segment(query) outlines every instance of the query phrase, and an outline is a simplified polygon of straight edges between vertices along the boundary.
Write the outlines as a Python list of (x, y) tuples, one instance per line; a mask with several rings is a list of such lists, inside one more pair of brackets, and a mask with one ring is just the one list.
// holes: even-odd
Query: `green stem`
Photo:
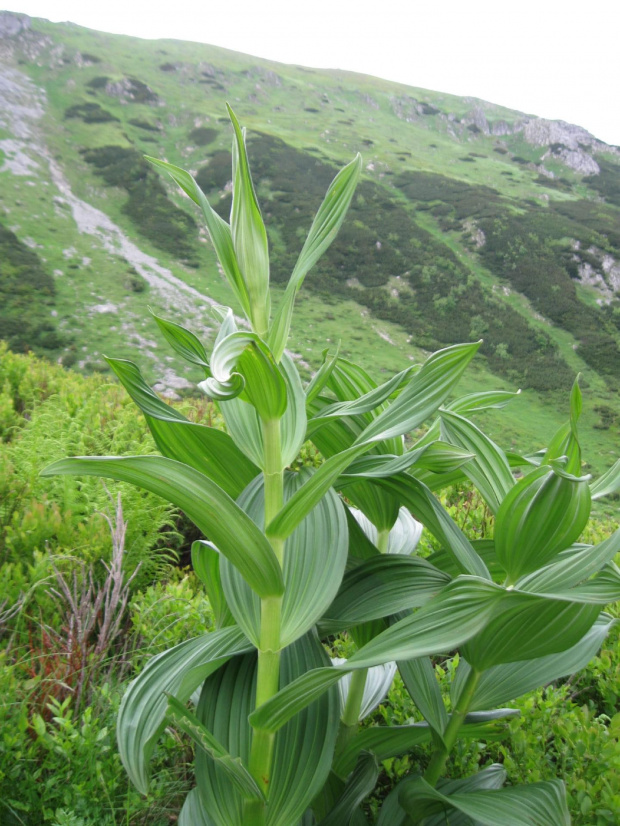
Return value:
[[(280, 666), (282, 597), (269, 597), (261, 600), (261, 625), (258, 652), (258, 661), (255, 708), (260, 706), (279, 691)], [(281, 456), (280, 420), (263, 420), (265, 520), (266, 526), (281, 509), (283, 504), (283, 472)], [(276, 735), (260, 729), (254, 729), (250, 758), (249, 769), (267, 798), (268, 797)], [(259, 826), (264, 822), (264, 805), (249, 800), (244, 807), (244, 824)], [(284, 541), (275, 539), (270, 542), (281, 567), (284, 560)]]
[(387, 553), (389, 541), (390, 528), (378, 531), (377, 542), (377, 547), (379, 551), (383, 554)]
[(359, 716), (362, 704), (367, 677), (368, 669), (359, 669), (352, 672), (346, 704), (342, 714), (337, 743), (336, 748), (337, 753), (341, 752), (354, 735), (357, 733), (359, 725)]
[(443, 736), (443, 743), (436, 747), (423, 778), (432, 786), (436, 785), (443, 772), (450, 753), (456, 741), (458, 734), (467, 714), (480, 678), (482, 673), (472, 668), (467, 676), (466, 681), (458, 700), (453, 710)]

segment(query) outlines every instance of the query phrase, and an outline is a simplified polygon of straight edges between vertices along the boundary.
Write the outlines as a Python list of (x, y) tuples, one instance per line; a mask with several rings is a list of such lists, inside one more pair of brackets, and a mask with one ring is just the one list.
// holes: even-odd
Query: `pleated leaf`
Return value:
[(600, 606), (529, 596), (513, 592), (506, 595), (505, 606), (500, 614), (488, 622), (485, 628), (464, 646), (463, 653), (468, 662), (480, 671), (496, 665), (541, 657), (565, 651), (578, 643), (594, 624), (600, 612)]
[(590, 485), (592, 499), (597, 500), (603, 498), (620, 490), (620, 458), (610, 469)]
[(305, 388), (306, 403), (310, 405), (314, 400), (324, 389), (337, 363), (338, 359), (339, 348), (337, 348), (336, 354), (328, 359), (328, 349), (324, 350), (322, 354), (323, 361), (319, 369)]
[(209, 477), (231, 497), (236, 498), (239, 494), (260, 471), (238, 448), (229, 435), (217, 429), (190, 422), (174, 408), (164, 403), (146, 383), (136, 365), (126, 360), (107, 358), (108, 363), (133, 400), (143, 413), (158, 448), (164, 456), (189, 465)]
[(297, 457), (305, 439), (307, 418), (306, 411), (306, 399), (298, 371), (293, 360), (288, 354), (284, 352), (280, 361), (280, 367), (286, 386), (286, 392), (288, 403), (281, 421), (281, 445), (282, 463), (284, 467), (291, 465)]
[(402, 435), (415, 429), (436, 411), (452, 390), (480, 346), (480, 342), (472, 344), (460, 344), (438, 351), (430, 356), (399, 395), (363, 432), (358, 439), (358, 443), (377, 438), (386, 439)]
[(151, 659), (143, 671), (129, 685), (122, 701), (117, 722), (117, 737), (120, 756), (129, 777), (138, 790), (145, 794), (148, 790), (149, 780), (148, 764), (159, 736), (164, 729), (167, 706), (166, 692), (185, 702), (203, 681), (232, 657), (249, 651), (253, 648), (238, 627), (224, 629), (186, 641)]
[(262, 597), (275, 596), (283, 593), (282, 573), (277, 559), (268, 541), (242, 509), (217, 485), (201, 473), (186, 465), (159, 456), (137, 456), (124, 458), (106, 457), (76, 457), (57, 461), (42, 471), (42, 475), (86, 475), (106, 477), (134, 484), (166, 499), (181, 509), (196, 525), (237, 568), (253, 590)]
[(321, 409), (320, 414), (311, 418), (308, 423), (308, 430), (307, 435), (309, 439), (314, 431), (330, 419), (358, 415), (371, 412), (388, 400), (406, 381), (412, 371), (410, 367), (394, 376), (383, 384), (352, 400), (331, 404)]
[(276, 731), (302, 709), (319, 697), (348, 671), (360, 668), (366, 668), (394, 660), (411, 659), (449, 651), (459, 646), (485, 626), (505, 592), (499, 587), (485, 580), (472, 577), (461, 577), (448, 585), (440, 594), (415, 613), (394, 624), (357, 651), (344, 665), (311, 671), (289, 685), (253, 712), (250, 718), (252, 725), (270, 731)]
[(493, 513), (497, 512), (504, 498), (514, 485), (515, 481), (506, 457), (502, 450), (475, 425), (463, 417), (445, 410), (440, 413), (442, 438), (446, 441), (474, 455), (472, 459), (464, 465), (463, 471), (476, 487)]
[(546, 565), (561, 551), (568, 547), (578, 538), (588, 521), (591, 504), (588, 477), (578, 478), (565, 473), (556, 468), (542, 466), (529, 474), (514, 485), (498, 510), (495, 527), (495, 550), (497, 557), (512, 581)]
[(193, 570), (205, 587), (211, 608), (214, 615), (216, 629), (234, 624), (234, 619), (226, 601), (222, 586), (220, 572), (220, 553), (212, 543), (202, 540), (196, 540), (191, 547), (191, 558)]
[(335, 600), (326, 610), (319, 624), (323, 633), (337, 633), (351, 626), (424, 605), (450, 581), (450, 577), (420, 557), (385, 554), (366, 560), (345, 575)]
[[(283, 576), (285, 588), (282, 606), (281, 635), (281, 646), (289, 645), (315, 625), (336, 595), (345, 570), (348, 548), (348, 529), (343, 504), (332, 490), (325, 495), (285, 542)], [(250, 639), (258, 645), (260, 630), (260, 601), (231, 564), (222, 561), (222, 579), (227, 601), (237, 621)], [(258, 477), (239, 499), (239, 504), (260, 528), (264, 522), (264, 490), (262, 477)], [(286, 472), (284, 484), (285, 500), (313, 473), (307, 468), (297, 473)]]
[(239, 450), (257, 467), (264, 469), (264, 447), (261, 423), (256, 410), (249, 404), (237, 397), (227, 400), (217, 402), (222, 415), (228, 432)]
[(484, 391), (463, 396), (452, 402), (447, 405), (447, 409), (459, 414), (464, 415), (474, 412), (490, 409), (501, 409), (521, 394), (521, 390), (515, 391)]
[(163, 319), (152, 313), (154, 319), (167, 342), (171, 345), (172, 349), (187, 361), (202, 368), (208, 377), (210, 374), (210, 370), (208, 356), (202, 344), (196, 336), (191, 331), (180, 325), (174, 322)]
[(444, 818), (452, 811), (460, 812), (483, 826), (570, 826), (570, 816), (568, 811), (564, 784), (558, 780), (502, 789), (476, 790), (465, 793), (459, 792), (447, 795), (429, 785), (420, 777), (401, 787), (399, 801), (402, 806), (417, 823), (435, 813), (444, 813)]
[(448, 717), (434, 668), (429, 657), (399, 661), (398, 666), (401, 677), (406, 688), (414, 703), (426, 721), (441, 739), (448, 721)]
[(472, 545), (426, 485), (405, 473), (394, 478), (376, 480), (378, 484), (390, 493), (403, 505), (441, 542), (443, 550), (450, 556), (459, 572), (479, 576), (490, 579), (490, 575), (485, 564)]
[(178, 826), (214, 826), (214, 822), (208, 815), (200, 799), (198, 790), (194, 788), (189, 793), (185, 799), (183, 806), (179, 815)]
[(167, 720), (179, 730), (185, 733), (207, 756), (216, 761), (234, 785), (244, 798), (264, 800), (264, 796), (252, 776), (244, 765), (240, 758), (233, 758), (198, 718), (182, 703), (173, 696), (168, 696)]
[[(275, 742), (273, 770), (269, 786), (269, 800), (266, 810), (266, 826), (290, 826), (298, 822), (327, 779), (331, 765), (338, 726), (339, 708), (338, 694), (334, 689), (278, 733)], [(205, 683), (197, 713), (199, 718), (231, 755), (248, 764), (253, 731), (246, 721), (254, 702), (256, 659), (248, 657), (234, 660)], [(219, 767), (199, 753), (196, 760), (198, 788), (216, 826), (237, 826), (245, 822), (242, 813), (242, 798), (231, 785)], [(308, 634), (282, 652), (280, 684), (284, 685), (306, 671), (329, 661), (320, 643)]]
[(241, 272), (234, 248), (230, 225), (220, 217), (211, 206), (203, 192), (190, 174), (184, 170), (171, 164), (145, 155), (148, 161), (156, 167), (168, 173), (180, 187), (201, 209), (212, 242), (216, 253), (225, 275), (238, 300), (242, 307), (247, 318), (251, 319), (250, 297)]
[[(585, 667), (596, 655), (616, 620), (602, 613), (587, 633), (573, 646), (561, 652), (536, 659), (532, 659), (499, 665), (484, 671), (477, 686), (470, 709), (473, 711), (496, 706), (515, 699), (541, 686), (578, 672)], [(462, 659), (452, 689), (452, 704), (456, 703), (462, 687), (469, 671), (469, 665)]]
[(231, 211), (231, 227), (234, 249), (247, 291), (254, 330), (262, 337), (267, 336), (269, 317), (270, 302), (269, 285), (269, 260), (267, 235), (251, 177), (244, 139), (241, 128), (231, 108), (227, 105), (228, 113), (234, 129), (233, 154), (233, 195)]
[(620, 551), (620, 528), (614, 534), (595, 546), (581, 546), (573, 552), (565, 552), (549, 565), (523, 577), (515, 584), (516, 588), (530, 592), (545, 593), (569, 589), (587, 579), (613, 560)]
[(356, 188), (361, 171), (361, 157), (358, 153), (354, 159), (339, 172), (331, 184), (317, 213), (300, 254), (269, 332), (269, 344), (278, 360), (284, 351), (288, 339), (295, 298), (307, 273), (332, 243), (343, 221)]
[(362, 802), (374, 789), (379, 772), (379, 767), (376, 757), (368, 752), (362, 752), (359, 756), (355, 768), (347, 780), (342, 794), (334, 807), (324, 819), (320, 821), (320, 826), (350, 826), (352, 817)]

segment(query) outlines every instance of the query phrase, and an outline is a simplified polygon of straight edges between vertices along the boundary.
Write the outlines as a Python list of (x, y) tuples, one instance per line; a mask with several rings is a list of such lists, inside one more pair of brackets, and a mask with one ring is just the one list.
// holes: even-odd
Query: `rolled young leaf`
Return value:
[(282, 571), (271, 546), (265, 537), (235, 502), (215, 483), (189, 466), (159, 456), (137, 456), (124, 458), (106, 457), (77, 457), (57, 461), (42, 471), (42, 476), (59, 475), (86, 475), (106, 477), (134, 484), (161, 496), (183, 510), (197, 526), (240, 571), (248, 583), (261, 597), (276, 596), (283, 593)]
[(197, 540), (192, 543), (191, 550), (191, 558), (193, 570), (205, 587), (211, 608), (214, 614), (216, 629), (234, 624), (234, 619), (226, 601), (222, 587), (220, 572), (220, 554), (214, 544), (204, 540)]

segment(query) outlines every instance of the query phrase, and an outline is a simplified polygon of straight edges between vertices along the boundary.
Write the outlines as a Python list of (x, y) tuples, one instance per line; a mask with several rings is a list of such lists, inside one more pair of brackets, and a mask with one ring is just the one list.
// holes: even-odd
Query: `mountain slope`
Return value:
[[(105, 370), (100, 354), (108, 352), (150, 363), (149, 377), (172, 393), (191, 379), (154, 339), (147, 304), (208, 336), (210, 301), (230, 303), (205, 233), (189, 203), (141, 159), (147, 153), (189, 167), (217, 209), (227, 216), (230, 204), (230, 134), (223, 101), (229, 100), (248, 129), (250, 158), (270, 237), (275, 282), (286, 281), (318, 204), (337, 167), (361, 150), (366, 172), (339, 238), (308, 278), (300, 299), (300, 322), (292, 347), (310, 370), (317, 367), (325, 340), (343, 338), (344, 350), (376, 370), (396, 370), (425, 351), (460, 340), (483, 337), (483, 358), (469, 380), (472, 386), (523, 386), (537, 415), (525, 425), (526, 446), (537, 446), (567, 413), (549, 406), (550, 392), (567, 390), (578, 370), (585, 373), (591, 405), (586, 423), (596, 462), (606, 465), (619, 447), (617, 391), (620, 375), (620, 153), (576, 126), (529, 117), (485, 102), (406, 87), (373, 78), (276, 64), (204, 45), (169, 41), (149, 42), (0, 13), (0, 204), (4, 261), (29, 260), (40, 281), (21, 282), (21, 298), (1, 305), (0, 332), (18, 350), (28, 344), (85, 370)], [(510, 438), (524, 427), (519, 409), (492, 425)], [(13, 294), (20, 267), (1, 264), (0, 290)], [(31, 296), (32, 330), (18, 323)]]

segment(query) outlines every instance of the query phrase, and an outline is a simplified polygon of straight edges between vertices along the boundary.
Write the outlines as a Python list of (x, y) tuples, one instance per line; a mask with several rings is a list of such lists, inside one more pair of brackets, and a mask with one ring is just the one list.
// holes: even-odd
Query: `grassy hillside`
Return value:
[[(537, 448), (566, 416), (566, 392), (577, 372), (584, 373), (586, 448), (596, 469), (606, 468), (620, 451), (618, 390), (620, 377), (620, 154), (579, 128), (537, 119), (486, 102), (412, 88), (364, 76), (281, 65), (209, 46), (171, 41), (153, 42), (94, 32), (73, 25), (11, 17), (12, 25), (0, 24), (4, 105), (0, 109), (0, 240), (10, 252), (0, 266), (0, 293), (12, 297), (0, 309), (0, 333), (17, 351), (29, 347), (90, 373), (106, 370), (101, 353), (134, 357), (160, 389), (179, 393), (193, 378), (158, 345), (146, 307), (182, 321), (209, 339), (209, 300), (231, 304), (205, 232), (189, 202), (141, 158), (147, 153), (189, 168), (221, 215), (229, 213), (230, 133), (224, 103), (228, 100), (248, 129), (249, 152), (273, 252), (273, 281), (285, 283), (320, 199), (336, 169), (360, 150), (366, 172), (339, 239), (307, 279), (300, 297), (301, 330), (290, 346), (309, 372), (318, 366), (325, 339), (336, 344), (346, 328), (347, 354), (362, 361), (376, 373), (396, 371), (430, 349), (462, 340), (484, 338), (481, 358), (463, 388), (522, 386), (524, 396), (487, 426), (520, 449)], [(29, 277), (19, 276), (26, 261)]]

